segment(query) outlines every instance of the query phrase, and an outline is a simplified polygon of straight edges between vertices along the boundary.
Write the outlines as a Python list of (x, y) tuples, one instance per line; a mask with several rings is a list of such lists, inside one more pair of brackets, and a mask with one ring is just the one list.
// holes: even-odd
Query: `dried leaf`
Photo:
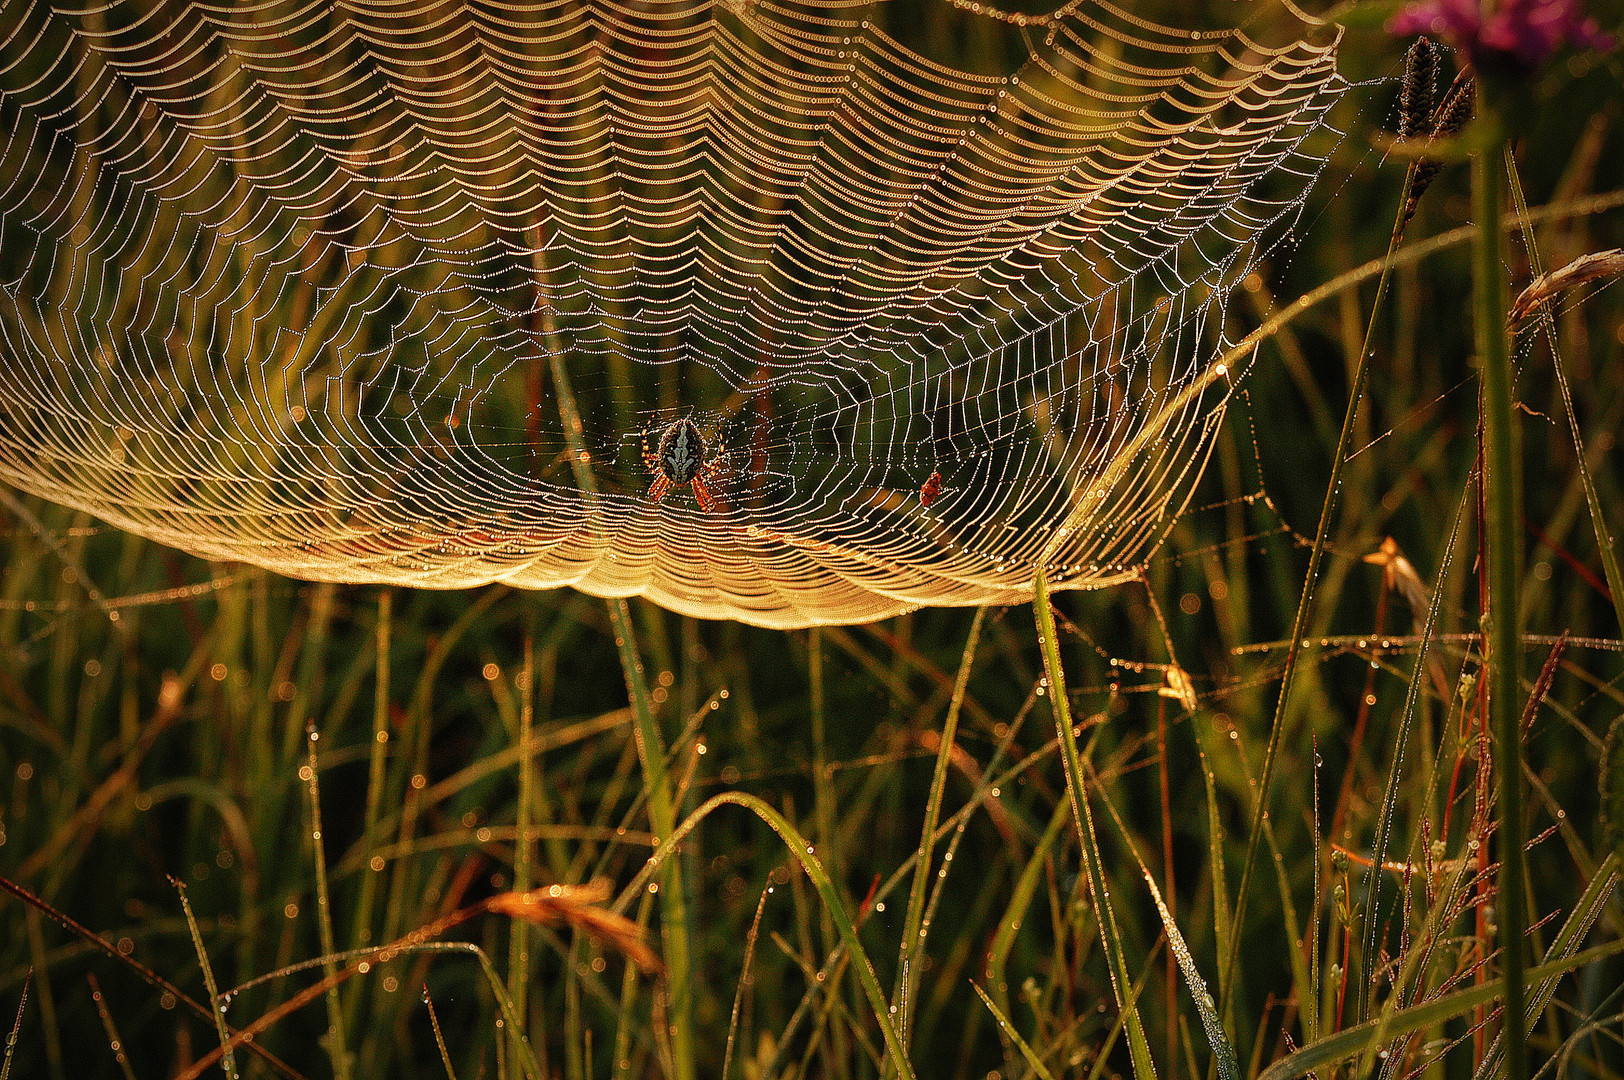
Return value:
[(1559, 269), (1545, 273), (1536, 278), (1521, 292), (1512, 305), (1507, 318), (1513, 327), (1528, 318), (1539, 305), (1567, 289), (1603, 278), (1624, 275), (1624, 249), (1614, 248), (1582, 255)]
[(663, 973), (663, 966), (647, 942), (643, 927), (629, 919), (603, 908), (613, 893), (610, 884), (605, 878), (582, 885), (552, 885), (525, 892), (505, 892), (490, 898), (484, 905), (487, 910), (544, 927), (569, 926), (587, 934), (596, 941), (618, 951), (645, 973), (658, 974)]

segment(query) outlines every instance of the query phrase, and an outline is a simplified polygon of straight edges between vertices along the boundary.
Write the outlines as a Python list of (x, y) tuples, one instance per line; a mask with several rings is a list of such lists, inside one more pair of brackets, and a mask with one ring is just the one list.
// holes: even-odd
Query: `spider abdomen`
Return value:
[(692, 421), (684, 419), (673, 423), (667, 430), (661, 440), (658, 459), (660, 469), (675, 485), (691, 482), (704, 463), (704, 443), (700, 432)]

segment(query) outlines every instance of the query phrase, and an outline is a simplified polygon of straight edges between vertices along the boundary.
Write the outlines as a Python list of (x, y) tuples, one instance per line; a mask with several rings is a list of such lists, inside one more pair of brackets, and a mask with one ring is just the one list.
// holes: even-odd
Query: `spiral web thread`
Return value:
[[(1290, 227), (1329, 144), (1325, 116), (1342, 92), (1331, 34), (1277, 7), (1233, 5), (1235, 28), (1166, 29), (1105, 3), (1035, 14), (896, 3), (691, 2), (467, 4), (410, 0), (249, 4), (0, 2), (0, 33), (0, 479), (181, 549), (312, 579), (456, 587), (492, 582), (646, 597), (679, 612), (780, 626), (867, 621), (925, 604), (1009, 603), (1029, 597), (1038, 559), (1057, 588), (1095, 587), (1132, 575), (1187, 500), (1234, 373), (1219, 370), (1225, 296)], [(703, 432), (709, 512), (685, 483), (655, 502), (643, 449), (681, 417)], [(930, 57), (956, 50), (984, 58), (987, 71), (964, 72)]]

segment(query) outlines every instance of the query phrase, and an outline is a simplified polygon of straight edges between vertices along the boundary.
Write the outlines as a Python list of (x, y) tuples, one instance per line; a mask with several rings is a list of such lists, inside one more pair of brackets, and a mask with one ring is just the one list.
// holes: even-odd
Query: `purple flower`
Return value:
[(1465, 50), (1479, 68), (1508, 65), (1530, 70), (1540, 66), (1565, 44), (1578, 49), (1611, 50), (1614, 39), (1601, 32), (1595, 19), (1585, 17), (1580, 0), (1498, 0), (1486, 13), (1480, 0), (1419, 0), (1407, 6), (1387, 24), (1389, 32), (1399, 35), (1422, 33), (1434, 35), (1455, 48)]

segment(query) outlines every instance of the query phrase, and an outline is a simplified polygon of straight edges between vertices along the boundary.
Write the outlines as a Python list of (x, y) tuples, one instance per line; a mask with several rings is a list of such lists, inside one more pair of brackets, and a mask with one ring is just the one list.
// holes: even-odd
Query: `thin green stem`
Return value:
[(1395, 253), (1403, 235), (1403, 209), (1408, 200), (1415, 171), (1414, 162), (1407, 171), (1387, 254), (1380, 264), (1381, 270), (1349, 392), (1349, 398), (1315, 535), (1283, 667), (1280, 686), (1255, 800), (1239, 888), (1236, 895), (1229, 948), (1220, 972), (1220, 1012), (1228, 1016), (1248, 897), (1268, 812), (1269, 796), (1299, 660), (1312, 615), (1315, 587), (1341, 488), (1343, 469), (1348, 458), (1369, 365), (1377, 315), (1395, 264)]
[(1489, 668), (1489, 704), (1499, 796), (1499, 886), (1497, 894), (1507, 1080), (1523, 1080), (1528, 1074), (1526, 1037), (1520, 1019), (1523, 1015), (1524, 932), (1526, 928), (1520, 710), (1518, 704), (1520, 669), (1516, 426), (1507, 331), (1503, 258), (1501, 152), (1503, 145), (1492, 100), (1485, 87), (1480, 122), (1493, 136), (1472, 159), (1473, 216), (1480, 226), (1473, 250), (1475, 336), (1482, 384), (1488, 595), (1485, 616)]
[(325, 993), (329, 1024), (327, 1049), (333, 1065), (336, 1080), (349, 1080), (350, 1074), (348, 1053), (345, 1044), (342, 1004), (336, 979), (337, 963), (332, 957), (336, 954), (332, 924), (332, 913), (325, 861), (316, 746), (320, 736), (312, 720), (307, 725), (307, 759), (305, 767), (313, 849), (313, 858), (316, 881), (318, 936), (325, 962), (324, 973), (331, 982)]
[(425, 984), (422, 993), (422, 999), (427, 1009), (436, 1045), (444, 1068), (449, 1080), (457, 1080), (456, 1076), (431, 997)]
[[(385, 587), (378, 596), (373, 734), (370, 752), (362, 847), (367, 863), (361, 874), (351, 945), (359, 947), (371, 944), (373, 915), (378, 884), (383, 878), (383, 862), (371, 863), (373, 846), (379, 842), (378, 827), (386, 778), (387, 751), (390, 734), (389, 705), (390, 664), (393, 592)], [(359, 987), (354, 987), (350, 996), (351, 1009), (355, 1007)]]
[[(644, 775), (651, 826), (662, 855), (668, 855), (675, 828), (675, 803), (667, 770), (665, 748), (653, 711), (652, 703), (626, 600), (608, 600), (611, 622), (622, 664), (634, 720), (635, 740)], [(695, 1068), (691, 1010), (693, 998), (688, 926), (680, 860), (670, 857), (662, 859), (660, 887), (664, 895), (661, 907), (662, 936), (670, 999), (671, 1046), (678, 1080), (694, 1080)]]
[[(698, 827), (709, 814), (723, 805), (738, 805), (752, 811), (778, 835), (802, 866), (834, 922), (837, 934), (852, 961), (859, 985), (872, 1010), (885, 1042), (888, 1066), (903, 1080), (914, 1080), (915, 1076), (869, 957), (858, 938), (857, 931), (827, 871), (813, 847), (787, 819), (758, 796), (738, 791), (724, 791), (703, 802), (677, 827), (669, 842), (661, 842), (655, 853), (627, 885), (611, 910), (620, 913), (632, 897), (641, 894), (655, 873), (665, 873), (667, 866), (675, 861), (672, 848)], [(665, 956), (669, 979), (676, 980), (669, 953)]]
[(13, 1026), (7, 1039), (4, 1057), (0, 1062), (0, 1080), (5, 1080), (9, 1077), (28, 997), (28, 993), (34, 969), (30, 967), (25, 977)]
[(171, 881), (178, 893), (187, 925), (198, 957), (204, 980), (213, 1021), (222, 1050), (222, 1069), (229, 1080), (237, 1080), (239, 1074), (231, 1047), (230, 1034), (225, 1023), (223, 1012), (224, 1005), (203, 943), (200, 929), (186, 893), (185, 885), (177, 878), (171, 877)]
[(972, 981), (971, 986), (992, 1014), (1000, 1029), (1013, 1041), (1034, 1074), (1042, 1080), (1054, 1080), (1053, 1075), (1044, 1064), (1042, 1059), (1019, 1033), (1004, 1013), (982, 987)]
[[(514, 891), (524, 893), (531, 888), (531, 868), (534, 857), (534, 843), (530, 836), (531, 810), (534, 800), (534, 755), (521, 752), (518, 762), (518, 797), (516, 807), (516, 832), (514, 852)], [(518, 676), (517, 690), (520, 698), (518, 746), (529, 747), (534, 719), (534, 655), (535, 645), (533, 628), (534, 606), (527, 604), (524, 610), (523, 658)], [(528, 922), (512, 920), (512, 936), (510, 943), (508, 991), (518, 1017), (527, 1018), (527, 993), (530, 976), (530, 944), (532, 932)]]

